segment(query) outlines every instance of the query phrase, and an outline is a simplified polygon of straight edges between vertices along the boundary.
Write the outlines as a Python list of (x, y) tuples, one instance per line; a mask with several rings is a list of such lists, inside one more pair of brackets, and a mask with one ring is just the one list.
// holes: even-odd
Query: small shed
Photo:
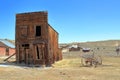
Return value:
[(11, 55), (15, 53), (15, 45), (12, 43), (5, 39), (0, 39), (0, 56), (7, 56)]
[(69, 47), (69, 51), (80, 51), (81, 48), (77, 45), (73, 45)]

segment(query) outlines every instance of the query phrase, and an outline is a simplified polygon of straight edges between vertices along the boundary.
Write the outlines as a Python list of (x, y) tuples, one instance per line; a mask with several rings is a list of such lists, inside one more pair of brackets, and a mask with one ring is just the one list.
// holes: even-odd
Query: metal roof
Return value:
[(0, 39), (0, 42), (4, 43), (5, 45), (11, 48), (15, 48), (15, 45), (8, 41), (4, 39)]

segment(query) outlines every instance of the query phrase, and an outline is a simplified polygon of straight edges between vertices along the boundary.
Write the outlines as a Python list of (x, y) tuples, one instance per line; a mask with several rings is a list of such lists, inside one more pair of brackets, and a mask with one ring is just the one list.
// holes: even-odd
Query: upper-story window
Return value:
[(41, 36), (41, 26), (36, 26), (36, 37), (37, 37)]
[(28, 27), (26, 26), (21, 26), (20, 28), (21, 36), (23, 37), (27, 37), (28, 33)]

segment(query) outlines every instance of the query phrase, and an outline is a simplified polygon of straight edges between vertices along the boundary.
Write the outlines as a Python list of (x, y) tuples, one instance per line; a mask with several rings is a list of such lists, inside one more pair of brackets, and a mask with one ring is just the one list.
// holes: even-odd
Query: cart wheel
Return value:
[(98, 56), (97, 61), (98, 59), (98, 64), (101, 65), (102, 65), (102, 60), (101, 56)]
[(81, 58), (81, 65), (84, 66), (86, 65), (85, 60), (84, 58)]
[(95, 69), (96, 68), (98, 63), (96, 62), (98, 61), (94, 60), (92, 61), (92, 65)]

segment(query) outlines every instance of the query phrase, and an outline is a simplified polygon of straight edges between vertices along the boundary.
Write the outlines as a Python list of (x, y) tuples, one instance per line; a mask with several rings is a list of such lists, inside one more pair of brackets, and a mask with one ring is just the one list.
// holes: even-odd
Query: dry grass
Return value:
[[(44, 68), (40, 68), (28, 67), (24, 67), (16, 66), (12, 65), (8, 67), (0, 67), (0, 80), (119, 80), (120, 78), (120, 57), (102, 57), (103, 59), (103, 65), (98, 66), (97, 68), (91, 67), (81, 67), (80, 61), (81, 61), (79, 57), (73, 57), (73, 59), (69, 54), (67, 57), (67, 54), (66, 54), (67, 58), (66, 59), (64, 55), (64, 59), (61, 61), (57, 62), (52, 66), (54, 67)], [(2, 58), (0, 58), (0, 63), (2, 63)], [(77, 56), (77, 53), (76, 54)], [(70, 56), (70, 59), (69, 57)]]

